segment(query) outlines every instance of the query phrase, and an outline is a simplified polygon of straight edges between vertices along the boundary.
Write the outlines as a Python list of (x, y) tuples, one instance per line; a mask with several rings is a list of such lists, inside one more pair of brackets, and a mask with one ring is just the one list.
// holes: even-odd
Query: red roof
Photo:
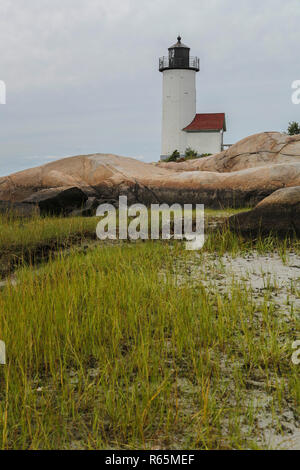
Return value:
[(226, 131), (226, 126), (225, 113), (215, 113), (211, 114), (197, 114), (192, 122), (186, 127), (182, 130), (189, 132), (204, 131), (218, 131), (222, 130)]

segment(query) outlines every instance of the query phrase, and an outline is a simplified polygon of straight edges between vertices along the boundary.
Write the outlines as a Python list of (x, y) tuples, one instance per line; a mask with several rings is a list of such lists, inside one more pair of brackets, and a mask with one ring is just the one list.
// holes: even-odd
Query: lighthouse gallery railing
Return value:
[(200, 67), (200, 61), (198, 57), (189, 57), (189, 59), (183, 58), (171, 58), (166, 56), (162, 56), (164, 57), (159, 58), (159, 70), (162, 71), (168, 69), (180, 68), (185, 69), (191, 69), (199, 71)]

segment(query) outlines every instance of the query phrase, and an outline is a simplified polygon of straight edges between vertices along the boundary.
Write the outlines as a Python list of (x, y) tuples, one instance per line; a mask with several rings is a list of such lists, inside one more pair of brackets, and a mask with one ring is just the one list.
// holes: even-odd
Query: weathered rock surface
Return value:
[(277, 191), (259, 203), (252, 211), (235, 215), (229, 219), (229, 223), (230, 227), (243, 233), (266, 233), (275, 232), (284, 235), (290, 233), (294, 233), (300, 237), (300, 186), (295, 187), (284, 188)]
[(285, 164), (295, 162), (300, 162), (300, 135), (290, 136), (276, 132), (267, 132), (250, 136), (237, 143), (222, 153), (203, 158), (180, 163), (169, 163), (159, 162), (160, 167), (177, 171), (199, 171), (230, 172), (265, 166), (271, 166), (275, 164)]
[(80, 208), (84, 205), (88, 198), (88, 197), (80, 188), (76, 187), (60, 187), (56, 188), (53, 188), (41, 190), (33, 194), (27, 198), (23, 202), (25, 206), (29, 204), (38, 206), (42, 214), (44, 213), (53, 214), (69, 213), (74, 208)]
[(119, 157), (115, 155), (97, 154), (66, 158), (35, 168), (16, 173), (9, 176), (0, 178), (0, 200), (36, 204), (44, 211), (57, 209), (69, 213), (75, 210), (86, 211), (84, 215), (92, 213), (96, 204), (112, 200), (116, 201), (120, 195), (127, 195), (129, 204), (136, 202), (150, 203), (200, 203), (210, 207), (237, 207), (254, 206), (275, 191), (285, 187), (300, 186), (300, 136), (291, 137), (278, 133), (262, 133), (245, 139), (218, 155), (179, 164), (147, 164), (131, 158)]
[[(72, 210), (70, 214), (72, 216), (80, 216), (87, 217), (94, 216), (98, 207), (100, 203), (100, 200), (95, 197), (89, 197), (86, 201), (80, 208)], [(103, 203), (102, 200), (101, 203)]]

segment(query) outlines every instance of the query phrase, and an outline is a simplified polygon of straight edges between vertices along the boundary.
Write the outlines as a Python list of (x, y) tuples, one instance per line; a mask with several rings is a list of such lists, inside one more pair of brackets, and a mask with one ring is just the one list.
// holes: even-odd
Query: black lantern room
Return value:
[(159, 71), (163, 72), (164, 70), (175, 69), (187, 69), (194, 70), (198, 72), (200, 70), (199, 61), (199, 57), (190, 57), (190, 48), (182, 43), (181, 42), (181, 38), (179, 35), (177, 38), (177, 43), (168, 48), (169, 52), (168, 57), (161, 57), (159, 60)]

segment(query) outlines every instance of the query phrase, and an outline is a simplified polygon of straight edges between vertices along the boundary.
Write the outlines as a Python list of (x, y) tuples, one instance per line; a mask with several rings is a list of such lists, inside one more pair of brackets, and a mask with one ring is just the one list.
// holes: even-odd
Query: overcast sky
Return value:
[(181, 33), (183, 42), (191, 47), (191, 54), (200, 56), (202, 70), (197, 75), (197, 112), (226, 112), (228, 131), (225, 135), (225, 143), (233, 143), (248, 135), (262, 131), (285, 131), (290, 120), (300, 121), (300, 105), (293, 105), (291, 99), (291, 85), (294, 80), (300, 80), (300, 0), (71, 0), (0, 0), (0, 80), (5, 81), (7, 88), (7, 105), (0, 105), (0, 175), (35, 166), (60, 157), (99, 152), (135, 157), (148, 161), (158, 160), (160, 153), (162, 76), (158, 71), (158, 57), (167, 54), (167, 48), (176, 41), (176, 36)]

